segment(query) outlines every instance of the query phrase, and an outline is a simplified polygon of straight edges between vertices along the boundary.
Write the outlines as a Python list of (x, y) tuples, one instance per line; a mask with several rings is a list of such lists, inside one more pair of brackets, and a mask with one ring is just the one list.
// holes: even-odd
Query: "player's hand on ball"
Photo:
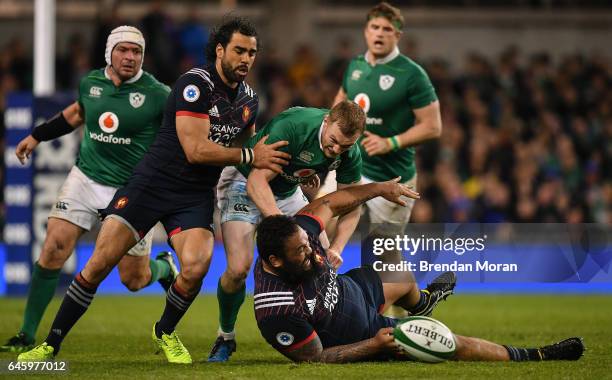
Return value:
[(366, 131), (364, 133), (364, 137), (361, 142), (361, 144), (369, 156), (383, 155), (391, 151), (391, 147), (388, 142), (388, 140), (370, 132)]
[(383, 187), (382, 191), (381, 196), (386, 199), (397, 204), (405, 207), (407, 205), (406, 201), (400, 198), (403, 196), (413, 199), (420, 199), (420, 195), (405, 184), (399, 183), (401, 177), (394, 178), (395, 179), (381, 183)]
[(279, 151), (280, 148), (289, 145), (288, 141), (280, 141), (270, 144), (264, 144), (268, 137), (268, 134), (259, 140), (253, 149), (254, 155), (255, 157), (253, 161), (252, 166), (259, 169), (268, 169), (279, 174), (282, 172), (282, 166), (287, 165), (291, 155), (285, 152)]
[(343, 261), (343, 260), (340, 254), (341, 253), (336, 250), (331, 248), (328, 248), (326, 252), (328, 260), (332, 266), (336, 269), (337, 269), (342, 265)]
[(32, 152), (37, 146), (40, 143), (30, 135), (25, 138), (21, 140), (16, 148), (15, 153), (22, 165), (25, 164), (26, 160), (29, 159)]
[(385, 353), (396, 354), (401, 351), (400, 347), (395, 341), (393, 334), (394, 327), (389, 327), (385, 328), (381, 328), (373, 338), (372, 338), (374, 346), (375, 351), (379, 353)]

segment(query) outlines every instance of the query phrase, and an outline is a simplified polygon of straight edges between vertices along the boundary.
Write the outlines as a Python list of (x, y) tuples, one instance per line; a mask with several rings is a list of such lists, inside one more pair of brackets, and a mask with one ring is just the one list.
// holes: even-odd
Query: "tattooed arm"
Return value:
[(382, 353), (395, 354), (399, 351), (399, 347), (395, 342), (392, 334), (393, 328), (383, 328), (372, 338), (350, 344), (331, 347), (323, 349), (321, 342), (318, 336), (303, 346), (292, 351), (281, 352), (290, 359), (297, 362), (313, 362), (336, 363), (343, 363), (359, 361), (367, 359)]
[(403, 184), (399, 183), (399, 178), (384, 182), (352, 186), (344, 188), (313, 201), (298, 212), (312, 214), (320, 218), (325, 226), (330, 219), (339, 215), (344, 215), (360, 205), (377, 196), (381, 196), (390, 201), (403, 206), (407, 205), (401, 198), (402, 195), (414, 199), (419, 199), (419, 194), (413, 191)]

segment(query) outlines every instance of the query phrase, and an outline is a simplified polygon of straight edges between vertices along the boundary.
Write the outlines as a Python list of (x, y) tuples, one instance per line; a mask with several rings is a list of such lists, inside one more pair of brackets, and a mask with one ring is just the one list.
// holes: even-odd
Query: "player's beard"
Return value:
[[(313, 277), (320, 272), (321, 272), (322, 268), (317, 262), (314, 257), (314, 253), (310, 253), (301, 264), (296, 264), (285, 261), (282, 267), (276, 269), (278, 275), (286, 282), (293, 284), (299, 284)], [(304, 269), (304, 264), (309, 260), (311, 265), (309, 270)]]
[[(237, 73), (236, 71), (240, 65), (235, 68), (232, 67), (230, 63), (225, 61), (222, 58), (221, 63), (221, 67), (224, 75), (227, 80), (234, 83), (238, 83), (243, 81), (246, 77), (246, 75), (242, 75)], [(247, 68), (247, 73), (248, 71), (248, 66)]]

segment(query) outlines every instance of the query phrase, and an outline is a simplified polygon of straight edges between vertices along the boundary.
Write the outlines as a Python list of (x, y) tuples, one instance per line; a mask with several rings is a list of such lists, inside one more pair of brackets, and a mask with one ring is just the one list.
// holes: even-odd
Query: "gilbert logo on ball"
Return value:
[(396, 343), (412, 358), (419, 361), (431, 363), (438, 363), (450, 359), (454, 356), (456, 349), (456, 343), (454, 335), (449, 328), (439, 321), (432, 318), (420, 316), (414, 316), (402, 320), (395, 328), (393, 332)]

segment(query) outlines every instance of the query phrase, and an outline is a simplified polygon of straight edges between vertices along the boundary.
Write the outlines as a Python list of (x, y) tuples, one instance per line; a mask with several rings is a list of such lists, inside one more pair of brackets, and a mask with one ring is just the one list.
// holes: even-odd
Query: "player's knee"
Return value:
[(132, 292), (136, 292), (144, 287), (148, 284), (149, 280), (144, 273), (139, 273), (131, 272), (126, 274), (120, 273), (121, 282), (126, 288)]
[(208, 267), (207, 263), (199, 262), (196, 260), (192, 260), (194, 261), (183, 262), (183, 266), (181, 268), (181, 272), (180, 274), (183, 279), (192, 286), (196, 284), (201, 282), (207, 271)]
[(71, 254), (69, 244), (61, 239), (53, 237), (48, 237), (43, 244), (43, 248), (41, 251), (41, 255), (39, 259), (39, 265), (46, 269), (60, 269)]
[(250, 268), (250, 264), (249, 266), (245, 265), (240, 266), (228, 267), (226, 271), (228, 279), (233, 282), (236, 283), (241, 283), (245, 281), (248, 275)]

